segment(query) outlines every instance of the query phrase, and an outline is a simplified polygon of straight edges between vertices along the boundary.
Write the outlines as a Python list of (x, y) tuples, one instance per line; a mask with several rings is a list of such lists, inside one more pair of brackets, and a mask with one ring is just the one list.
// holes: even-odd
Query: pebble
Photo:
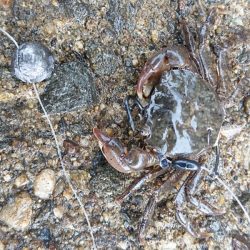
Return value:
[(129, 247), (128, 242), (124, 241), (118, 243), (118, 248), (124, 250), (129, 249)]
[(3, 245), (2, 241), (0, 241), (0, 250), (4, 250), (5, 248), (4, 243)]
[(235, 125), (223, 126), (220, 131), (222, 136), (223, 136), (228, 140), (232, 139), (234, 137), (238, 134), (240, 134), (242, 130), (245, 126), (247, 124), (243, 124), (239, 125)]
[(72, 198), (73, 194), (71, 189), (69, 188), (68, 188), (64, 190), (63, 195), (67, 200), (70, 200)]
[(27, 183), (28, 185), (29, 180), (27, 176), (24, 174), (22, 174), (16, 178), (15, 181), (15, 185), (18, 189), (19, 188), (26, 185)]
[[(0, 6), (3, 6), (5, 8), (10, 8), (12, 5), (13, 0), (0, 0)], [(0, 249), (1, 250), (1, 246)]]
[(32, 200), (29, 195), (28, 193), (24, 192), (22, 193), (21, 193), (16, 197), (14, 202), (6, 205), (3, 208), (0, 212), (0, 220), (4, 222), (6, 224), (11, 228), (13, 228), (17, 230), (22, 230), (22, 231), (28, 228), (31, 222), (32, 214)]
[(87, 137), (82, 138), (80, 141), (80, 145), (83, 147), (88, 147), (90, 144), (90, 138), (86, 136)]
[(74, 154), (79, 153), (80, 149), (80, 148), (79, 144), (74, 141), (68, 139), (63, 141), (63, 146), (65, 150), (66, 155), (67, 154), (72, 154), (70, 155)]
[(152, 30), (151, 33), (151, 37), (154, 43), (156, 43), (158, 40), (158, 31), (156, 30)]
[(245, 97), (243, 103), (244, 108), (244, 112), (248, 115), (250, 115), (250, 95), (249, 95)]
[(114, 53), (114, 51), (108, 49), (105, 51), (98, 51), (98, 53), (94, 52), (92, 52), (94, 53), (88, 52), (91, 53), (91, 62), (93, 66), (95, 73), (101, 76), (112, 76), (117, 70), (121, 62), (120, 58)]
[(4, 175), (3, 178), (5, 182), (9, 182), (12, 178), (12, 176), (8, 173)]
[(113, 132), (112, 128), (106, 128), (106, 132), (108, 136), (112, 136), (113, 134)]
[(60, 219), (63, 217), (64, 211), (64, 207), (62, 206), (58, 206), (54, 208), (53, 211), (53, 212), (55, 216), (56, 217)]
[(59, 179), (56, 184), (54, 191), (54, 195), (53, 193), (54, 197), (60, 196), (59, 195), (64, 191), (65, 185), (65, 184), (63, 180), (61, 179)]
[(41, 44), (32, 42), (28, 42), (20, 45), (16, 50), (13, 57), (12, 62), (12, 70), (15, 77), (22, 81), (26, 83), (37, 83), (49, 78), (51, 76), (54, 69), (54, 58), (48, 48)]
[(84, 22), (90, 11), (89, 6), (89, 5), (80, 1), (63, 0), (65, 1), (58, 1), (60, 5), (64, 6), (65, 14), (71, 18), (75, 21), (80, 23)]
[(49, 169), (44, 169), (37, 175), (34, 184), (34, 194), (38, 197), (42, 199), (49, 199), (54, 190), (56, 181), (55, 173), (53, 170)]

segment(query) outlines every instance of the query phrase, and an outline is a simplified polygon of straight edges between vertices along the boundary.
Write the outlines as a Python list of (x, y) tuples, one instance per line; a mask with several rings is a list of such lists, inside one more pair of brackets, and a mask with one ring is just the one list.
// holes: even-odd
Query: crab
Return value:
[(129, 96), (124, 100), (130, 126), (135, 131), (135, 125), (131, 111), (136, 105), (143, 118), (144, 126), (141, 132), (147, 145), (143, 148), (133, 147), (129, 150), (117, 139), (109, 136), (98, 128), (94, 128), (93, 132), (106, 159), (112, 167), (123, 173), (129, 173), (137, 171), (148, 171), (143, 176), (136, 179), (130, 186), (117, 200), (120, 202), (137, 190), (147, 181), (152, 180), (167, 173), (167, 179), (151, 196), (147, 204), (139, 225), (139, 239), (143, 241), (145, 237), (145, 231), (153, 215), (154, 209), (162, 194), (167, 193), (173, 185), (184, 177), (187, 172), (189, 173), (179, 189), (175, 199), (177, 221), (195, 238), (205, 238), (207, 233), (202, 232), (193, 225), (184, 211), (184, 203), (189, 202), (201, 212), (207, 215), (219, 216), (225, 212), (220, 209), (216, 208), (205, 201), (197, 198), (194, 195), (201, 180), (202, 167), (198, 160), (201, 154), (215, 148), (216, 152), (216, 162), (213, 173), (217, 174), (219, 154), (217, 145), (224, 116), (224, 111), (217, 93), (219, 75), (203, 55), (206, 30), (209, 25), (211, 15), (202, 26), (199, 46), (195, 48), (189, 27), (183, 22), (184, 37), (186, 42), (186, 46), (177, 46), (163, 49), (148, 60), (142, 70), (137, 83), (137, 96)]

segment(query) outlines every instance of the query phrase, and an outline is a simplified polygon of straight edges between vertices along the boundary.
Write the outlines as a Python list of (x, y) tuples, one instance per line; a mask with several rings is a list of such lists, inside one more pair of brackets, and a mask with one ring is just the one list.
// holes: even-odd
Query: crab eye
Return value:
[(167, 159), (164, 159), (160, 161), (160, 167), (163, 168), (167, 168), (169, 165), (169, 163)]

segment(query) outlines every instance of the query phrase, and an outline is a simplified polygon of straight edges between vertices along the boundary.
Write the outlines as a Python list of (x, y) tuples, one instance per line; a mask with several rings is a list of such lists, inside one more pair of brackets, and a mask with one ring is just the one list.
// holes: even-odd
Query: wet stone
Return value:
[(12, 62), (12, 67), (13, 73), (15, 77), (26, 83), (37, 83), (49, 78), (54, 70), (54, 59), (51, 53), (48, 48), (43, 45), (39, 43), (32, 42), (28, 42), (20, 45), (18, 49), (16, 49)]
[(23, 192), (16, 197), (14, 202), (6, 205), (3, 208), (0, 212), (0, 220), (2, 221), (10, 227), (15, 229), (18, 230), (24, 230), (28, 228), (31, 222), (32, 212), (32, 200), (27, 192)]
[(42, 101), (48, 113), (59, 113), (68, 112), (84, 107), (88, 107), (94, 103), (97, 99), (96, 89), (93, 77), (92, 72), (80, 62), (72, 62), (68, 63), (62, 64), (51, 78), (48, 83), (43, 94), (41, 96)]

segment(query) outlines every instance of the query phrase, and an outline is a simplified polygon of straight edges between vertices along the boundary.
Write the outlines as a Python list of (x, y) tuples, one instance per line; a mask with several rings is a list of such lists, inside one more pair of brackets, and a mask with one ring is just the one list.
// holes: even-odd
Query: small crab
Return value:
[[(205, 32), (210, 20), (209, 16), (201, 28), (200, 45), (195, 49), (189, 29), (184, 22), (182, 23), (187, 47), (179, 46), (163, 49), (148, 60), (141, 72), (137, 85), (137, 97), (129, 96), (125, 99), (125, 104), (131, 129), (136, 130), (130, 109), (137, 106), (144, 121), (144, 127), (142, 131), (147, 146), (145, 148), (133, 147), (128, 151), (119, 140), (112, 138), (97, 128), (92, 130), (99, 143), (100, 147), (105, 157), (112, 167), (123, 173), (129, 173), (135, 171), (141, 171), (153, 166), (159, 166), (149, 170), (145, 175), (136, 179), (124, 193), (117, 200), (122, 201), (140, 187), (145, 181), (152, 180), (168, 172), (168, 178), (152, 195), (146, 206), (145, 211), (139, 226), (139, 239), (143, 241), (146, 228), (152, 216), (160, 195), (167, 192), (173, 184), (180, 180), (186, 172), (190, 172), (178, 191), (175, 201), (176, 207), (176, 218), (185, 229), (193, 236), (197, 238), (203, 238), (207, 235), (195, 228), (184, 213), (184, 203), (188, 201), (204, 214), (217, 216), (225, 213), (202, 200), (193, 197), (201, 177), (201, 164), (197, 161), (198, 156), (217, 145), (220, 130), (224, 117), (224, 111), (214, 88), (218, 89), (218, 75), (203, 56), (202, 52), (204, 44)], [(219, 155), (217, 151), (217, 159), (214, 173), (217, 173)]]

